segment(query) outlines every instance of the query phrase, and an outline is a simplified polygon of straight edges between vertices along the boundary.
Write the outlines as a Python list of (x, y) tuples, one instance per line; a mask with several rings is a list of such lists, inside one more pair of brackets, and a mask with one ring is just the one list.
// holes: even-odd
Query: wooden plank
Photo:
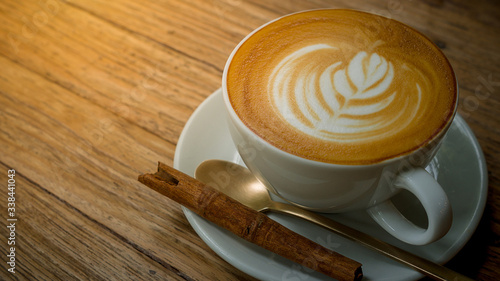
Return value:
[[(186, 280), (181, 272), (158, 259), (146, 249), (141, 248), (88, 216), (36, 183), (31, 181), (20, 173), (16, 173), (15, 178), (15, 222), (7, 222), (8, 216), (5, 208), (0, 214), (4, 227), (0, 228), (0, 237), (14, 237), (12, 245), (8, 245), (6, 239), (0, 243), (2, 269), (13, 268), (4, 266), (11, 259), (6, 254), (14, 253), (14, 273), (6, 270), (0, 270), (0, 279), (5, 280), (34, 280), (103, 280), (120, 279), (127, 275), (130, 279), (153, 280)], [(8, 179), (7, 171), (11, 168), (0, 162), (0, 182), (7, 183)], [(7, 206), (7, 192), (5, 188), (5, 196), (1, 196), (1, 206)], [(14, 228), (5, 228), (5, 221), (7, 225), (14, 224)]]
[[(4, 14), (6, 28), (1, 30), (1, 36), (16, 38), (20, 43), (16, 53), (6, 40), (0, 43), (0, 53), (31, 70), (73, 92), (127, 119), (137, 123), (175, 143), (177, 135), (196, 106), (207, 96), (220, 85), (219, 73), (199, 61), (187, 58), (167, 46), (135, 33), (73, 6), (61, 4), (59, 12), (48, 20), (46, 25), (41, 26), (36, 34), (28, 40), (22, 36), (25, 25), (15, 13)], [(16, 2), (14, 9), (26, 9), (28, 14), (37, 15), (35, 2)], [(204, 73), (193, 77), (192, 73)], [(3, 7), (5, 13), (9, 7)]]
[[(165, 159), (170, 162), (174, 151), (171, 144), (54, 83), (46, 80), (16, 63), (0, 57), (0, 64), (8, 67), (10, 71), (1, 73), (0, 86), (3, 90), (0, 95), (0, 103), (5, 107), (0, 116), (0, 123), (7, 125), (0, 128), (0, 138), (2, 142), (2, 161), (15, 169), (52, 194), (56, 194), (68, 204), (120, 236), (148, 252), (162, 262), (200, 280), (213, 276), (230, 279), (236, 271), (215, 255), (194, 233), (177, 204), (159, 196), (137, 182), (137, 177), (143, 169), (154, 169), (157, 159)], [(15, 93), (14, 83), (6, 83), (14, 80), (23, 85), (22, 91)], [(214, 268), (211, 272), (198, 271), (200, 267)]]

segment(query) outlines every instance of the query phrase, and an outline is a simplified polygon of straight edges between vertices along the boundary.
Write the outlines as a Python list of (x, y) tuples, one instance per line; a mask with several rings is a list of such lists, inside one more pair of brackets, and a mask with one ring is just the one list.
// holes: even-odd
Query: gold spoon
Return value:
[(458, 281), (471, 279), (447, 268), (377, 239), (369, 235), (320, 215), (293, 205), (273, 201), (269, 195), (267, 188), (246, 168), (230, 162), (219, 160), (207, 160), (199, 165), (195, 172), (195, 177), (199, 180), (215, 188), (250, 208), (263, 213), (273, 211), (299, 217), (314, 223), (353, 241), (357, 242), (382, 254), (406, 265), (436, 280), (449, 280)]

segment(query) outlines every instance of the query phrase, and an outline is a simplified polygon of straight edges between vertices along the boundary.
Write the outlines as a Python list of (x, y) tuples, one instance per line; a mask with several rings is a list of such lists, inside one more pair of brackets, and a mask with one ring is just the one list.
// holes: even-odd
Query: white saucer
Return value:
[[(425, 246), (414, 246), (403, 243), (389, 235), (370, 219), (366, 212), (327, 215), (333, 219), (344, 223), (432, 261), (443, 264), (452, 258), (468, 241), (477, 227), (485, 206), (487, 191), (487, 172), (484, 156), (473, 133), (463, 119), (457, 115), (439, 152), (427, 169), (438, 181), (446, 191), (452, 206), (454, 220), (450, 232), (440, 240)], [(229, 263), (247, 274), (262, 280), (304, 280), (311, 281), (331, 279), (323, 275), (305, 268), (248, 242), (213, 224), (184, 208), (184, 212), (191, 225), (208, 246)], [(192, 176), (197, 166), (203, 161), (209, 159), (220, 159), (241, 163), (226, 126), (225, 113), (221, 90), (217, 91), (201, 104), (188, 121), (181, 135), (175, 152), (174, 167)], [(424, 276), (419, 273), (398, 263), (306, 221), (288, 216), (270, 213), (270, 217), (291, 229), (315, 241), (363, 264), (364, 280), (416, 280)], [(399, 194), (398, 205), (411, 210), (419, 209), (418, 203), (409, 194)], [(422, 221), (421, 212), (406, 212), (413, 221)]]

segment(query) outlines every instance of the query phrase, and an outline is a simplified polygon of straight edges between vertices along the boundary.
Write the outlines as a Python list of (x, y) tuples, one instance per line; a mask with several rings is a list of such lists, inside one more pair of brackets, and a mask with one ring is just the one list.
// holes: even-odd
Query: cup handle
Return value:
[(403, 214), (394, 206), (390, 199), (367, 209), (370, 216), (383, 228), (393, 236), (407, 243), (417, 245), (426, 245), (439, 239), (445, 235), (451, 227), (452, 219), (452, 213), (450, 204), (447, 195), (439, 184), (431, 175), (421, 168), (415, 168), (398, 175), (394, 184), (395, 188), (401, 188), (407, 190), (415, 195), (424, 208), (428, 218), (428, 225), (427, 229), (421, 228), (405, 218)]

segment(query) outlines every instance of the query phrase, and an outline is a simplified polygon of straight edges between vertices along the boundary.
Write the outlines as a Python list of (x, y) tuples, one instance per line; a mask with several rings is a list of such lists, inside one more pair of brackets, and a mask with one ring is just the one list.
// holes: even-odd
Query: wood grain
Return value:
[[(0, 255), (0, 280), (254, 280), (217, 256), (194, 232), (178, 205), (157, 195), (137, 182), (137, 175), (155, 168), (158, 160), (171, 165), (181, 131), (192, 112), (209, 95), (219, 87), (225, 61), (234, 46), (253, 29), (276, 17), (300, 10), (326, 7), (359, 9), (392, 17), (416, 28), (431, 38), (444, 52), (455, 69), (460, 89), (459, 112), (474, 131), (485, 154), (489, 172), (488, 204), (479, 227), (470, 241), (447, 266), (478, 280), (496, 280), (500, 278), (500, 87), (500, 7), (497, 1), (396, 0), (378, 1), (339, 0), (335, 1), (222, 0), (120, 1), (34, 0), (26, 1), (5, 0), (0, 2), (0, 164), (0, 182), (5, 188), (8, 168), (17, 171), (18, 258), (16, 275), (7, 272), (7, 255)], [(7, 191), (0, 198), (1, 225), (7, 225)], [(6, 254), (8, 229), (0, 226), (0, 251)]]

